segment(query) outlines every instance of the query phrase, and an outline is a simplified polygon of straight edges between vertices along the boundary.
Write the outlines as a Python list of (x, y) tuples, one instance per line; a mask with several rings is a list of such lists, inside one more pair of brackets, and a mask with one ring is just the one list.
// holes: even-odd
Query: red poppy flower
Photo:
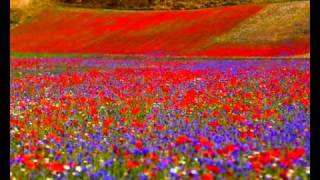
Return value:
[(142, 149), (143, 148), (143, 144), (142, 141), (138, 140), (135, 142), (135, 144), (138, 149)]
[(208, 123), (208, 126), (213, 127), (221, 126), (219, 122), (215, 121), (212, 121)]
[(154, 153), (150, 153), (149, 155), (148, 153), (148, 158), (153, 161), (158, 161), (159, 159), (159, 157)]
[(114, 120), (112, 117), (110, 117), (103, 122), (103, 126), (106, 128), (110, 126), (110, 123), (111, 125)]
[(200, 143), (198, 143), (194, 145), (194, 148), (196, 152), (199, 152), (201, 148), (202, 147)]
[(157, 124), (156, 127), (156, 129), (160, 131), (164, 130), (164, 126), (160, 125)]
[(191, 139), (185, 135), (179, 135), (176, 139), (176, 144), (179, 145), (180, 145), (191, 142)]
[(132, 121), (131, 126), (139, 129), (140, 128), (144, 128), (145, 126), (146, 125), (142, 122), (133, 122)]
[(135, 115), (139, 113), (140, 112), (140, 108), (138, 107), (136, 107), (132, 109), (132, 114)]
[(124, 152), (123, 155), (124, 158), (129, 158), (133, 155), (132, 154), (128, 152)]
[(30, 161), (26, 161), (28, 162), (25, 162), (26, 167), (30, 170), (34, 169), (38, 167), (38, 163), (37, 163)]
[(51, 162), (53, 163), (49, 163), (45, 166), (51, 171), (54, 171), (58, 173), (63, 172), (64, 170), (64, 164), (57, 162)]
[(305, 150), (302, 148), (297, 148), (293, 150), (288, 152), (287, 154), (287, 158), (293, 160), (299, 159), (301, 157), (305, 154)]
[(208, 147), (206, 148), (211, 148), (213, 146), (213, 142), (207, 138), (205, 137), (199, 137), (199, 143), (203, 146)]
[(218, 174), (220, 172), (220, 168), (218, 166), (214, 165), (207, 165), (206, 168), (212, 172), (216, 174)]
[(133, 169), (139, 167), (139, 162), (138, 162), (134, 160), (128, 160), (126, 164), (127, 168), (129, 169)]
[(202, 173), (201, 180), (214, 180), (214, 177), (209, 173), (204, 173), (203, 175)]

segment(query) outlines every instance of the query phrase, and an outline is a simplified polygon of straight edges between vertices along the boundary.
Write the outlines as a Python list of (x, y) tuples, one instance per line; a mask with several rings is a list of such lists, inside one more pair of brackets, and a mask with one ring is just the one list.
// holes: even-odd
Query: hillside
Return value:
[(254, 57), (295, 56), (309, 53), (309, 1), (304, 1), (297, 2), (266, 4), (255, 4), (221, 7), (197, 10), (163, 11), (125, 11), (56, 7), (51, 7), (28, 22), (12, 30), (11, 35), (11, 52), (70, 53), (95, 53), (117, 55), (157, 55), (186, 56), (233, 57)]
[(236, 5), (252, 3), (266, 3), (283, 2), (302, 1), (300, 0), (120, 0), (122, 1), (116, 0), (51, 0), (53, 1), (66, 4), (68, 5), (84, 7), (105, 8), (129, 9), (193, 9), (206, 8), (223, 6), (230, 5)]
[(302, 0), (10, 0), (10, 5), (11, 9), (23, 9), (29, 6), (34, 6), (38, 4), (44, 4), (44, 2), (47, 4), (56, 3), (71, 6), (98, 8), (126, 9), (191, 9), (206, 8), (223, 6), (230, 5), (235, 5), (253, 3), (268, 3), (283, 2), (304, 1)]

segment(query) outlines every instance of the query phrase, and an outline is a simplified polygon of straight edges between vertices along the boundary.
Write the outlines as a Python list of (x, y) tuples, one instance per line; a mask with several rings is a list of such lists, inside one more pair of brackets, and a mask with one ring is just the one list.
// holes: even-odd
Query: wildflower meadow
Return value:
[(208, 60), (191, 60), (187, 61), (171, 60), (138, 60), (91, 58), (15, 58), (11, 60), (10, 158), (11, 179), (137, 179), (141, 180), (152, 179), (191, 179), (202, 180), (225, 179), (308, 179), (310, 172), (310, 68), (310, 62), (306, 60), (269, 60), (263, 61), (245, 60), (241, 61), (231, 60), (212, 61)]

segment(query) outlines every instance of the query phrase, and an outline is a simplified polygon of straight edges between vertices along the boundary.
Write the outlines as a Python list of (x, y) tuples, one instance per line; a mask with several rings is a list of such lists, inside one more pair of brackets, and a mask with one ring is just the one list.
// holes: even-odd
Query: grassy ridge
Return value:
[(214, 40), (222, 43), (226, 42), (243, 43), (254, 43), (258, 44), (263, 43), (269, 43), (283, 41), (289, 41), (295, 39), (303, 39), (309, 37), (310, 33), (309, 26), (310, 28), (309, 16), (310, 18), (310, 4), (305, 2), (292, 2), (290, 3), (279, 3), (271, 4), (266, 8), (237, 26), (230, 31), (214, 39)]
[(223, 6), (230, 5), (235, 5), (253, 3), (268, 3), (281, 2), (285, 2), (300, 1), (298, 0), (123, 0), (119, 1), (113, 0), (54, 0), (60, 3), (64, 3), (64, 5), (73, 6), (87, 7), (100, 8), (104, 8), (127, 9), (192, 9), (207, 8)]
[(29, 22), (30, 21), (35, 17), (39, 15), (43, 10), (53, 5), (54, 4), (50, 1), (52, 0), (11, 0), (10, 3), (10, 25), (11, 29), (12, 29), (23, 23)]

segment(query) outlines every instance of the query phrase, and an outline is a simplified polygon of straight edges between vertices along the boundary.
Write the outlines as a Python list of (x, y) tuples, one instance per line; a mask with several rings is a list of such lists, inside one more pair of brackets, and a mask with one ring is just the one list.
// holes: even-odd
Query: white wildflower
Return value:
[(187, 163), (183, 160), (181, 160), (178, 162), (182, 165), (186, 164)]
[(64, 169), (67, 170), (71, 169), (70, 168), (70, 166), (68, 165), (64, 165)]
[(309, 174), (310, 174), (310, 167), (308, 167), (310, 166), (306, 167), (306, 173)]
[(79, 172), (83, 171), (82, 170), (82, 167), (80, 166), (76, 166), (75, 170)]
[(175, 167), (170, 169), (170, 173), (176, 174), (178, 172), (179, 168), (180, 167)]
[(191, 170), (191, 174), (195, 175), (198, 174), (196, 170)]
[(273, 177), (269, 174), (267, 174), (266, 177), (267, 179), (271, 179)]

